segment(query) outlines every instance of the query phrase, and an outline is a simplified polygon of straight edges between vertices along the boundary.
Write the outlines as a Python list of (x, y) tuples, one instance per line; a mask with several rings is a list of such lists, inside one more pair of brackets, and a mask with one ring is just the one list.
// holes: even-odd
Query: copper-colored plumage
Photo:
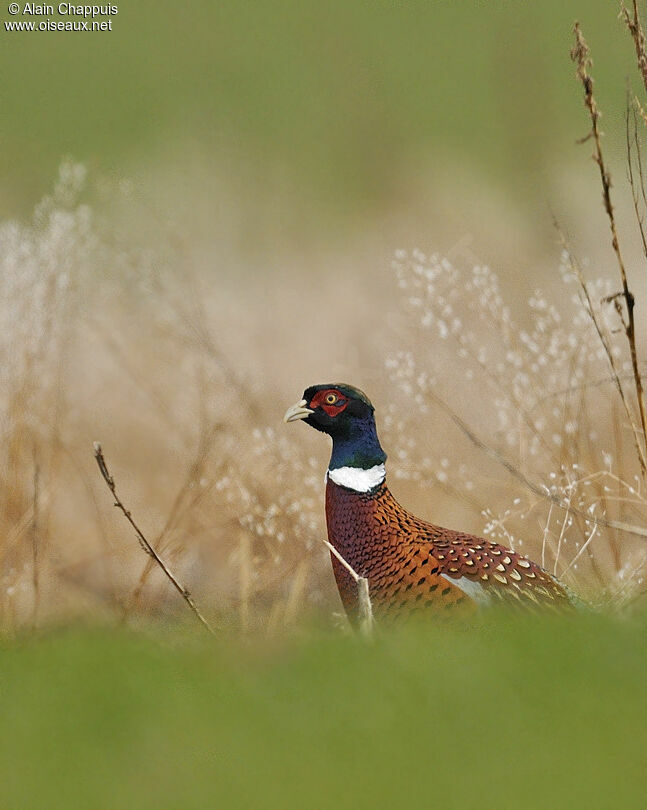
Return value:
[[(497, 600), (530, 608), (543, 606), (568, 607), (574, 604), (574, 598), (558, 580), (535, 563), (495, 542), (428, 523), (405, 511), (392, 496), (385, 482), (385, 454), (378, 439), (373, 405), (363, 392), (351, 385), (338, 383), (311, 386), (304, 391), (303, 398), (286, 411), (285, 422), (301, 420), (333, 438), (326, 493), (326, 512), (329, 542), (358, 575), (368, 579), (371, 600), (375, 613), (395, 617), (431, 609), (458, 606), (468, 609)], [(358, 598), (356, 582), (334, 554), (330, 556), (343, 605), (352, 620), (357, 612)]]
[[(375, 612), (394, 616), (407, 615), (424, 609), (460, 606), (472, 609), (484, 602), (501, 599), (529, 607), (544, 605), (569, 607), (572, 599), (563, 586), (546, 571), (521, 555), (489, 540), (435, 526), (407, 513), (392, 496), (385, 482), (365, 493), (353, 491), (328, 480), (326, 490), (326, 512), (329, 540), (359, 575), (368, 578), (371, 598)], [(348, 614), (352, 619), (357, 609), (357, 589), (353, 578), (333, 556), (332, 563), (341, 599)]]

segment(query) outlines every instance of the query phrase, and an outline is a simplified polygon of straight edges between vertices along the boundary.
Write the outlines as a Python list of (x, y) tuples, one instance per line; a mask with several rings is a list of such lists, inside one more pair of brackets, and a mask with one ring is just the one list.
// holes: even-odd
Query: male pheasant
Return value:
[[(392, 617), (414, 613), (424, 609), (462, 606), (475, 608), (500, 599), (529, 607), (574, 605), (575, 599), (558, 580), (531, 560), (497, 543), (475, 536), (439, 527), (415, 517), (400, 506), (388, 489), (384, 464), (387, 458), (378, 440), (373, 405), (361, 391), (347, 384), (323, 384), (306, 388), (301, 401), (289, 408), (284, 417), (285, 422), (301, 420), (332, 437), (332, 453), (326, 477), (326, 516), (329, 541), (358, 574), (368, 579), (374, 612)], [(345, 610), (352, 621), (356, 619), (358, 607), (357, 589), (352, 576), (331, 553), (334, 575)]]

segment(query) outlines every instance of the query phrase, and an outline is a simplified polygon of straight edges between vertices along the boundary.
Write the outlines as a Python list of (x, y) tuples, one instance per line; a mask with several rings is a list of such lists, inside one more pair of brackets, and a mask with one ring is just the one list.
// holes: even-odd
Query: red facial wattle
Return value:
[(348, 404), (349, 400), (337, 389), (332, 388), (317, 392), (310, 402), (309, 407), (315, 411), (320, 406), (323, 411), (331, 417), (334, 417), (344, 411)]

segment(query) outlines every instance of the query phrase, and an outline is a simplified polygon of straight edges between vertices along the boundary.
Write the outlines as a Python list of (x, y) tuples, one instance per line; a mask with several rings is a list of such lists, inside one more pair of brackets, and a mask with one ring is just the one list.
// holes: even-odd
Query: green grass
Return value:
[(325, 4), (310, 0), (224, 0), (180, 6), (167, 0), (120, 3), (111, 34), (7, 33), (0, 27), (0, 102), (2, 130), (0, 208), (13, 215), (21, 203), (26, 212), (49, 187), (61, 156), (69, 154), (97, 169), (122, 174), (161, 147), (178, 160), (190, 162), (192, 151), (234, 164), (241, 181), (267, 189), (285, 182), (303, 197), (336, 210), (342, 219), (349, 214), (366, 214), (368, 205), (397, 199), (403, 170), (435, 179), (451, 159), (503, 184), (521, 200), (546, 199), (545, 172), (573, 152), (575, 138), (586, 133), (587, 124), (569, 56), (574, 18), (579, 18), (593, 49), (605, 129), (611, 133), (621, 127), (627, 74), (636, 77), (632, 45), (617, 16), (618, 4), (604, 0), (501, 0), (485, 3), (472, 0), (394, 2), (390, 0), (334, 0)]
[(262, 644), (170, 638), (162, 641), (126, 633), (69, 631), (5, 645), (0, 649), (0, 781), (4, 808), (254, 808), (448, 807), (453, 808), (636, 808), (644, 806), (644, 768), (647, 745), (647, 622), (624, 623), (594, 616), (577, 619), (545, 622), (517, 620), (464, 630), (412, 626), (380, 638), (375, 644), (319, 633), (287, 643)]

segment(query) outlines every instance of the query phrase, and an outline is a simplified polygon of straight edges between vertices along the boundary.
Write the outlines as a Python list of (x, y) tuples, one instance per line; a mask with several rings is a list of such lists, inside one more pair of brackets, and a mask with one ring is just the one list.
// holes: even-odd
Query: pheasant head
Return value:
[[(326, 433), (332, 438), (332, 452), (328, 472), (332, 477), (357, 482), (363, 479), (375, 486), (384, 479), (384, 463), (387, 457), (380, 444), (377, 432), (373, 405), (364, 393), (351, 385), (334, 383), (314, 385), (306, 389), (301, 400), (287, 410), (284, 418), (286, 422), (302, 420), (319, 431)], [(362, 476), (363, 472), (370, 474)]]

